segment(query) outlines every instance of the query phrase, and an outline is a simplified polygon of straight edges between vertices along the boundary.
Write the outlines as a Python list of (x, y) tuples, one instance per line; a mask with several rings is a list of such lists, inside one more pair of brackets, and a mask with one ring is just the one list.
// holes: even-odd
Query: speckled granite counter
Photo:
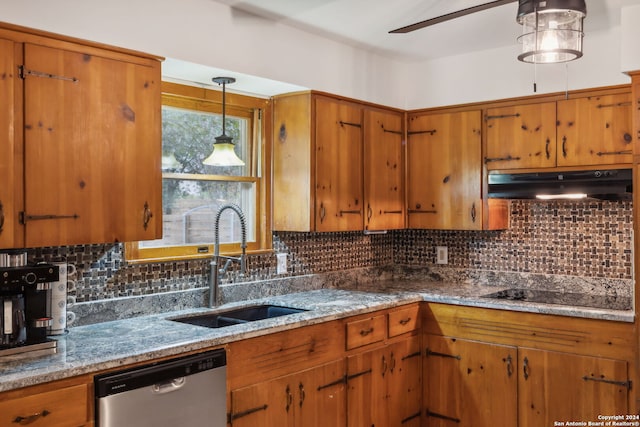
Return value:
[(170, 321), (175, 317), (206, 312), (211, 309), (196, 308), (74, 327), (66, 335), (58, 337), (58, 354), (17, 361), (0, 360), (0, 391), (8, 390), (94, 372), (129, 364), (225, 344), (230, 342), (288, 329), (314, 324), (418, 301), (423, 301), (540, 313), (563, 315), (627, 322), (633, 322), (634, 314), (633, 310), (614, 310), (581, 308), (558, 305), (484, 299), (482, 295), (505, 287), (489, 286), (483, 283), (453, 283), (422, 278), (422, 280), (383, 280), (334, 283), (332, 289), (318, 289), (226, 304), (221, 310), (256, 303), (266, 303), (306, 309), (306, 312), (218, 329), (211, 329)]

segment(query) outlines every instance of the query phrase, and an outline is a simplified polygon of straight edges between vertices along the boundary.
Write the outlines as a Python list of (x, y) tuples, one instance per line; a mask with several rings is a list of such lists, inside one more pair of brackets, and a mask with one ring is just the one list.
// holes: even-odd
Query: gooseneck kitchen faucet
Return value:
[[(221, 207), (216, 214), (214, 228), (214, 254), (210, 266), (209, 288), (210, 292), (209, 297), (209, 307), (212, 308), (216, 306), (220, 303), (220, 295), (219, 286), (220, 276), (225, 274), (230, 264), (235, 261), (240, 263), (240, 273), (245, 275), (246, 267), (246, 221), (245, 216), (240, 207), (234, 204), (228, 204)], [(241, 246), (242, 252), (240, 257), (235, 257), (221, 256), (219, 246), (219, 225), (221, 214), (228, 209), (234, 211), (239, 217), (241, 225)], [(224, 266), (219, 269), (218, 264), (220, 259), (226, 260)]]

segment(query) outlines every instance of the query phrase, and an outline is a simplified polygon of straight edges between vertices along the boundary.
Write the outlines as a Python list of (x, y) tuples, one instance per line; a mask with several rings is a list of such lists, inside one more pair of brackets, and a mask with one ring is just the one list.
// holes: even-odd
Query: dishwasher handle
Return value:
[(153, 385), (151, 389), (153, 394), (165, 394), (173, 392), (178, 390), (185, 386), (186, 382), (186, 377), (182, 376), (184, 377), (175, 378), (171, 380), (157, 383)]

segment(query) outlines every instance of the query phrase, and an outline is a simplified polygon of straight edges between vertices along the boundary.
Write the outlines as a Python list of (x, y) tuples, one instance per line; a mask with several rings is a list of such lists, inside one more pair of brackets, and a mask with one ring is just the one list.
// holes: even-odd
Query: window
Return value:
[[(221, 207), (231, 203), (238, 205), (245, 215), (247, 230), (247, 251), (269, 250), (271, 246), (271, 235), (268, 226), (269, 164), (265, 161), (270, 146), (267, 137), (269, 129), (269, 100), (238, 95), (227, 92), (226, 119), (226, 134), (234, 139), (236, 154), (245, 161), (245, 166), (217, 167), (203, 164), (203, 160), (211, 153), (215, 137), (222, 134), (222, 109), (220, 92), (163, 82), (162, 112), (163, 239), (126, 244), (126, 258), (130, 261), (152, 261), (186, 258), (210, 257), (213, 251), (215, 217)], [(231, 210), (227, 210), (221, 215), (219, 224), (221, 253), (236, 253), (240, 251), (241, 228), (238, 216)]]

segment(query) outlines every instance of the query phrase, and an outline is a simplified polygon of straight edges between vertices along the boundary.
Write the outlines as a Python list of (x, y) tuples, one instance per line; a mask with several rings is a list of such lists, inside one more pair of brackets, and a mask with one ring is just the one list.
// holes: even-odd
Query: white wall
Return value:
[(534, 78), (537, 83), (537, 94), (602, 86), (630, 83), (630, 78), (620, 71), (620, 44), (619, 29), (615, 28), (611, 31), (586, 34), (584, 41), (584, 54), (582, 58), (565, 64), (532, 65), (523, 63), (517, 60), (520, 45), (516, 44), (511, 47), (478, 52), (471, 54), (445, 58), (414, 65), (409, 71), (409, 80), (421, 82), (406, 100), (406, 109), (414, 109), (532, 95)]
[(284, 25), (243, 13), (211, 0), (107, 0), (103, 1), (81, 0), (3, 0), (0, 9), (0, 20), (15, 24), (143, 51), (162, 56), (266, 78), (373, 102), (401, 107), (404, 102), (403, 92), (392, 86), (405, 67), (402, 63)]
[[(533, 94), (534, 65), (517, 62), (518, 44), (509, 47), (418, 63), (404, 63), (349, 46), (278, 23), (243, 13), (211, 0), (112, 0), (97, 2), (88, 0), (3, 0), (0, 15), (0, 20), (16, 24), (144, 51), (171, 58), (289, 83), (305, 87), (401, 108), (414, 109), (529, 95)], [(587, 33), (585, 37), (584, 57), (568, 64), (568, 90), (627, 83), (631, 80), (621, 72), (621, 65), (640, 69), (636, 23), (640, 17), (640, 7), (629, 8), (629, 16), (623, 8), (622, 20), (625, 37), (621, 37), (620, 26), (608, 31)], [(565, 90), (567, 79), (565, 65), (537, 66), (538, 94)], [(622, 39), (627, 41), (625, 62), (621, 56)]]

